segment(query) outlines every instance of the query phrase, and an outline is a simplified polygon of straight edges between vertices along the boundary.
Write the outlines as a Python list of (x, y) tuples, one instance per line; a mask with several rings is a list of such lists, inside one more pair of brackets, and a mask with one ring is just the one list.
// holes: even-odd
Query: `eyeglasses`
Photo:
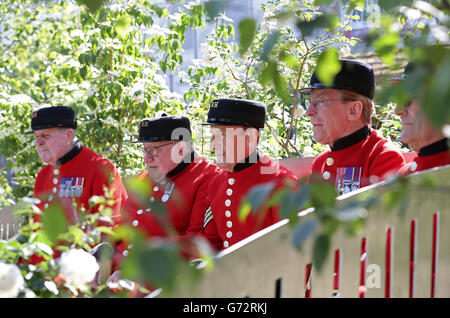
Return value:
[(310, 99), (310, 106), (316, 107), (323, 106), (326, 102), (337, 101), (345, 102), (346, 101), (357, 101), (354, 99), (344, 99), (340, 98), (342, 99), (335, 99), (319, 100), (312, 102)]
[(159, 149), (166, 146), (176, 144), (174, 143), (178, 143), (178, 141), (174, 141), (176, 142), (172, 142), (157, 146), (152, 146), (142, 147), (143, 155), (148, 155), (152, 157), (155, 157), (159, 155)]

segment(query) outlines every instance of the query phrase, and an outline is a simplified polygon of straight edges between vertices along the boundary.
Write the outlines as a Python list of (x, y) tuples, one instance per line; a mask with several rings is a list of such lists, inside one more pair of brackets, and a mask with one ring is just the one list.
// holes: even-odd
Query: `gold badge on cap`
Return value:
[(218, 108), (219, 101), (218, 103), (218, 101), (214, 101), (211, 103), (211, 107), (214, 108)]
[(149, 123), (148, 121), (144, 121), (141, 123), (141, 127), (148, 127)]
[(36, 118), (38, 114), (37, 110), (36, 112), (35, 110), (32, 114), (32, 118)]

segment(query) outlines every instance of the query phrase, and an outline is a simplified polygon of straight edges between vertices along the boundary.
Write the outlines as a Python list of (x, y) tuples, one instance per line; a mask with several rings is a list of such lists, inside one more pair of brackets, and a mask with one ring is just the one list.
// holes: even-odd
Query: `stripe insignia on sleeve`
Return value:
[(210, 206), (209, 205), (205, 213), (204, 220), (203, 230), (205, 229), (209, 222), (213, 220), (213, 216), (212, 211)]

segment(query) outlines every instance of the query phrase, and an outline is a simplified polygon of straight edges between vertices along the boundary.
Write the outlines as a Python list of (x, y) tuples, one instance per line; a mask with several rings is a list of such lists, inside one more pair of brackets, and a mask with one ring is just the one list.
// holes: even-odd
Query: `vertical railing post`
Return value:
[(312, 263), (310, 263), (306, 265), (305, 282), (305, 298), (311, 298), (311, 290), (312, 286), (311, 282), (312, 276)]
[(361, 241), (360, 262), (360, 283), (358, 289), (358, 294), (360, 298), (364, 298), (365, 297), (366, 289), (366, 277), (367, 257), (367, 238), (363, 237)]
[(432, 250), (432, 255), (431, 282), (431, 292), (430, 297), (433, 298), (436, 296), (436, 288), (437, 268), (439, 252), (439, 212), (437, 212), (433, 214), (433, 227)]
[(417, 219), (413, 219), (412, 221), (411, 219), (410, 240), (410, 254), (409, 271), (410, 269), (409, 276), (409, 296), (410, 298), (414, 298), (415, 290), (415, 276), (416, 262), (417, 246), (417, 242), (418, 224)]
[(276, 281), (275, 286), (275, 298), (282, 298), (282, 278), (278, 278)]
[(393, 272), (393, 242), (394, 238), (393, 233), (393, 228), (389, 226), (386, 232), (386, 258), (385, 279), (385, 298), (390, 298), (391, 296)]
[(336, 298), (341, 296), (340, 295), (340, 283), (342, 267), (342, 250), (343, 249), (339, 248), (335, 250), (334, 255), (334, 262), (333, 283), (333, 292), (332, 296)]

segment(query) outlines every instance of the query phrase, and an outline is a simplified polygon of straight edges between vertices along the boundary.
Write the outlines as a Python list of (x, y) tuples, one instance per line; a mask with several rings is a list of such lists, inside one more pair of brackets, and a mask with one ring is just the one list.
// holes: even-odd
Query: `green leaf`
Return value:
[(372, 44), (373, 47), (377, 53), (383, 61), (385, 63), (390, 66), (393, 66), (395, 62), (396, 52), (396, 48), (398, 43), (400, 39), (400, 36), (398, 32), (387, 33), (382, 35), (375, 40)]
[(439, 67), (434, 74), (431, 74), (431, 81), (427, 88), (423, 101), (422, 109), (427, 117), (433, 123), (435, 127), (439, 128), (444, 125), (450, 123), (450, 110), (449, 103), (450, 97), (449, 80), (448, 80), (450, 72), (450, 56), (447, 54), (447, 58), (440, 62)]
[(96, 227), (96, 230), (98, 230), (103, 233), (107, 234), (111, 236), (115, 236), (115, 232), (110, 228), (105, 226), (98, 226), (100, 227)]
[(296, 26), (302, 33), (306, 37), (311, 35), (316, 30), (321, 30), (323, 33), (323, 29), (328, 29), (333, 30), (338, 26), (339, 20), (336, 14), (332, 13), (324, 13), (326, 14), (321, 14), (308, 21), (299, 20), (296, 24)]
[(151, 285), (153, 287), (167, 289), (167, 291), (171, 291), (175, 283), (177, 273), (180, 269), (180, 259), (177, 250), (174, 245), (169, 243), (151, 244), (142, 241), (140, 242), (133, 242), (133, 249), (131, 249), (129, 255), (124, 260), (122, 267), (124, 277)]
[(56, 203), (53, 203), (43, 212), (42, 217), (42, 228), (43, 232), (48, 239), (52, 244), (56, 243), (58, 236), (66, 231), (68, 227), (68, 223), (65, 214), (61, 205)]
[(91, 13), (95, 13), (98, 9), (102, 7), (106, 1), (107, 0), (77, 0), (77, 3), (84, 5), (88, 8)]
[(124, 183), (126, 187), (127, 191), (128, 191), (139, 198), (139, 200), (143, 202), (147, 200), (152, 191), (150, 188), (150, 184), (146, 180), (142, 180), (137, 177), (129, 177), (124, 179)]
[(299, 191), (293, 192), (289, 189), (283, 192), (281, 198), (279, 199), (280, 213), (281, 218), (288, 218), (295, 221), (297, 218), (298, 213), (304, 206), (306, 202), (309, 198), (309, 185), (302, 185)]
[(293, 245), (298, 249), (300, 249), (306, 239), (316, 231), (318, 224), (317, 218), (313, 218), (302, 222), (295, 227), (293, 235), (292, 240)]
[(243, 222), (247, 217), (250, 213), (252, 209), (252, 207), (250, 203), (248, 202), (243, 202), (239, 210), (239, 214), (238, 215), (239, 221)]
[(261, 56), (262, 59), (265, 60), (268, 58), (272, 50), (278, 41), (281, 36), (281, 33), (277, 30), (276, 30), (272, 32), (264, 42), (262, 55)]
[(329, 236), (322, 234), (318, 236), (317, 237), (314, 243), (313, 252), (313, 262), (314, 266), (318, 272), (320, 272), (328, 256), (330, 247), (330, 240)]
[(264, 203), (268, 199), (268, 195), (272, 192), (275, 186), (275, 184), (271, 182), (270, 183), (262, 184), (253, 186), (246, 197), (244, 198), (244, 202), (248, 202), (251, 206), (253, 210), (253, 211), (257, 211)]
[(323, 83), (330, 86), (333, 82), (336, 75), (341, 69), (341, 64), (338, 59), (339, 59), (339, 54), (336, 48), (330, 48), (321, 53), (319, 57), (317, 66), (316, 71), (318, 79)]
[(335, 1), (333, 0), (315, 0), (314, 3), (314, 5), (319, 6), (325, 5), (329, 5)]
[(290, 101), (290, 93), (288, 89), (288, 85), (284, 77), (279, 72), (277, 63), (273, 61), (268, 61), (266, 65), (262, 71), (261, 74), (260, 80), (263, 85), (266, 85), (271, 82), (276, 91), (277, 94), (287, 105)]
[(127, 16), (122, 16), (122, 17), (118, 19), (115, 25), (115, 29), (118, 34), (122, 37), (126, 36), (130, 27), (131, 23), (132, 20), (131, 20), (130, 16), (126, 15)]
[(239, 38), (240, 48), (239, 53), (241, 57), (245, 54), (253, 41), (255, 34), (256, 28), (256, 24), (254, 19), (250, 18), (246, 19), (241, 20), (238, 27), (239, 31)]
[(315, 182), (311, 184), (310, 193), (311, 193), (310, 198), (312, 206), (316, 208), (316, 209), (321, 208), (326, 208), (335, 206), (336, 202), (337, 192), (333, 184), (326, 183), (322, 182)]
[(228, 5), (230, 1), (231, 0), (208, 0), (204, 5), (206, 11), (209, 18), (209, 19), (213, 19), (223, 12)]

